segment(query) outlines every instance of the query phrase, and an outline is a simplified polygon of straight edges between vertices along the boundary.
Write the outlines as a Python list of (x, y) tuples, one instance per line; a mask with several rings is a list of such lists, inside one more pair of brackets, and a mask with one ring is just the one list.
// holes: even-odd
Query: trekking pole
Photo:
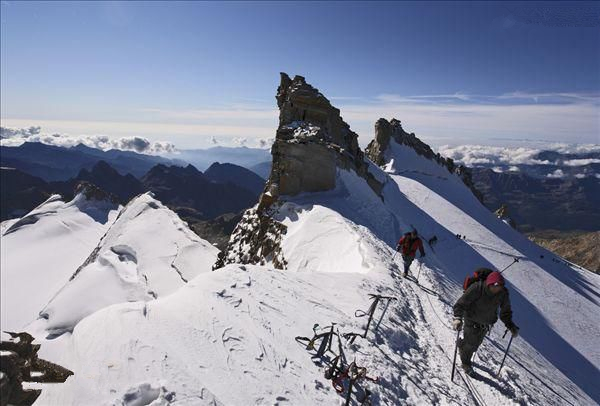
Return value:
[[(503, 366), (513, 339), (513, 335), (511, 333), (511, 336), (509, 340), (509, 342), (505, 351), (503, 359), (499, 369), (496, 375), (498, 377)], [(504, 338), (508, 332), (509, 330), (507, 329), (504, 334), (503, 337)]]
[(417, 285), (419, 280), (419, 279), (422, 268), (422, 264), (423, 263), (419, 262), (419, 270), (416, 280)]
[(451, 374), (451, 381), (453, 381), (454, 373), (455, 375), (456, 359), (457, 355), (459, 338), (460, 334), (460, 329), (457, 333), (455, 344), (454, 354), (453, 358), (453, 362)]
[(514, 258), (513, 262), (500, 271), (499, 273), (502, 273), (514, 264), (520, 261), (519, 260), (517, 257), (514, 257)]

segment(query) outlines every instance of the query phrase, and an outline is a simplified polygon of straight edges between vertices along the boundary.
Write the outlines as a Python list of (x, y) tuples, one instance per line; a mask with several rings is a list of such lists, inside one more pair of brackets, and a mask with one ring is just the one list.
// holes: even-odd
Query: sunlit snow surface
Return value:
[[(294, 340), (294, 336), (311, 336), (314, 323), (327, 327), (334, 321), (342, 332), (362, 332), (365, 319), (353, 317), (355, 310), (369, 308), (368, 294), (378, 292), (396, 297), (378, 331), (345, 347), (347, 357), (368, 368), (368, 375), (379, 378), (379, 384), (368, 383), (375, 404), (591, 405), (600, 402), (599, 382), (600, 286), (599, 276), (567, 266), (557, 257), (527, 240), (484, 208), (454, 174), (393, 141), (384, 171), (371, 165), (370, 171), (385, 182), (382, 199), (373, 193), (364, 180), (351, 172), (339, 170), (336, 190), (285, 199), (273, 216), (288, 227), (281, 246), (288, 270), (234, 264), (210, 273), (211, 246), (194, 240), (171, 212), (167, 217), (151, 214), (136, 226), (135, 217), (108, 233), (96, 259), (77, 275), (105, 272), (111, 276), (92, 284), (67, 280), (98, 243), (92, 244), (76, 264), (67, 266), (60, 286), (49, 286), (48, 299), (37, 304), (36, 312), (46, 309), (51, 317), (30, 324), (42, 345), (41, 356), (75, 371), (65, 384), (45, 386), (38, 404), (215, 404), (238, 405), (261, 404), (339, 404), (343, 402), (305, 348)], [(479, 266), (506, 267), (515, 257), (520, 259), (504, 273), (509, 283), (515, 321), (521, 328), (521, 336), (513, 341), (511, 353), (499, 378), (494, 376), (509, 338), (502, 339), (504, 327), (498, 323), (474, 359), (481, 380), (465, 379), (461, 374), (450, 382), (451, 357), (456, 334), (449, 329), (452, 304), (461, 293), (462, 278)], [(411, 270), (422, 286), (397, 276), (403, 262), (392, 249), (401, 233), (415, 226), (424, 240), (437, 236), (433, 250), (425, 242), (426, 258), (414, 262)], [(188, 282), (178, 280), (170, 262), (177, 253), (175, 241), (189, 241), (196, 248), (177, 265)], [(27, 264), (32, 279), (41, 274), (50, 262), (41, 254)], [(60, 316), (74, 329), (47, 339), (51, 322)], [(133, 277), (141, 273), (157, 276), (146, 286)], [(4, 240), (25, 231), (29, 227), (2, 237), (4, 262)], [(151, 288), (159, 298), (147, 297)], [(25, 283), (14, 278), (13, 287)], [(162, 245), (150, 245), (158, 237)]]

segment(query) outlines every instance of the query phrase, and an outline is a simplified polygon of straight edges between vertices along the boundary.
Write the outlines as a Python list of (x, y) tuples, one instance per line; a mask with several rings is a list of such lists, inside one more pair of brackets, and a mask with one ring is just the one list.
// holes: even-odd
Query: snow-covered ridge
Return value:
[[(177, 216), (145, 194), (127, 206), (89, 250), (88, 260), (45, 308), (48, 319), (40, 319), (34, 326), (42, 345), (41, 356), (75, 371), (66, 383), (44, 388), (39, 404), (182, 404), (205, 405), (290, 404), (335, 404), (343, 401), (323, 374), (324, 362), (296, 341), (295, 336), (311, 336), (315, 322), (322, 328), (335, 322), (341, 333), (363, 333), (365, 322), (354, 311), (368, 309), (370, 293), (377, 293), (396, 297), (377, 330), (353, 342), (341, 341), (347, 357), (365, 368), (378, 382), (360, 382), (373, 392), (372, 404), (511, 405), (592, 405), (600, 402), (599, 379), (600, 352), (596, 342), (600, 332), (600, 277), (553, 261), (554, 255), (530, 242), (483, 207), (458, 175), (403, 144), (392, 142), (383, 152), (378, 166), (365, 159), (361, 165), (340, 165), (327, 161), (332, 188), (274, 197), (267, 206), (252, 208), (235, 231), (226, 257), (231, 261), (251, 261), (262, 266), (232, 263), (210, 273), (210, 264), (192, 254), (179, 260), (183, 244), (197, 244)], [(479, 381), (458, 374), (453, 383), (449, 376), (456, 333), (449, 328), (452, 304), (461, 293), (462, 278), (480, 266), (501, 268), (518, 259), (506, 272), (516, 322), (521, 328), (521, 336), (514, 340), (501, 376), (496, 375), (507, 340), (502, 338), (504, 327), (496, 324), (475, 359)], [(416, 227), (424, 241), (427, 257), (414, 261), (411, 271), (420, 283), (399, 277), (402, 259), (392, 251), (400, 234)], [(326, 98), (317, 92), (317, 100), (302, 98), (315, 92), (300, 79), (288, 84), (290, 88), (302, 90), (289, 113), (304, 116), (308, 123)], [(380, 187), (377, 192), (368, 179), (375, 179)], [(359, 167), (369, 171), (366, 178)], [(282, 171), (288, 162), (280, 161)]]
[(42, 318), (35, 327), (45, 329), (53, 336), (72, 330), (79, 321), (88, 315), (100, 309), (116, 303), (151, 300), (171, 293), (175, 291), (201, 272), (208, 271), (216, 259), (218, 250), (209, 243), (197, 237), (177, 215), (152, 197), (151, 193), (145, 193), (134, 199), (122, 209), (116, 220), (108, 229), (96, 248), (43, 309), (40, 314)]
[(93, 199), (89, 200), (80, 192), (71, 202), (66, 202), (58, 195), (52, 196), (21, 219), (8, 221), (9, 227), (3, 227), (0, 246), (1, 252), (1, 302), (2, 316), (0, 320), (3, 330), (21, 330), (27, 324), (37, 318), (39, 312), (52, 296), (68, 279), (89, 254), (102, 236), (117, 217), (119, 206), (110, 201)]

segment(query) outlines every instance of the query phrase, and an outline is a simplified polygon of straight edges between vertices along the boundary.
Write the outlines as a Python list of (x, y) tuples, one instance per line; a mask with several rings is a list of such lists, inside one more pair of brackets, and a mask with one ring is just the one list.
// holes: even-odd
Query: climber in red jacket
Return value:
[(421, 240), (418, 236), (417, 230), (413, 229), (412, 231), (403, 235), (398, 242), (396, 249), (399, 252), (401, 252), (404, 263), (404, 271), (403, 276), (407, 277), (409, 268), (415, 257), (417, 249), (420, 251), (420, 256), (421, 258), (425, 256), (423, 245)]

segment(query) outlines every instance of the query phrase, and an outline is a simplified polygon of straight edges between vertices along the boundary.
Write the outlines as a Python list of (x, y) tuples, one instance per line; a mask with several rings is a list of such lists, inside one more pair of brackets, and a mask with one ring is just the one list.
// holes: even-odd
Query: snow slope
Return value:
[(208, 271), (216, 260), (218, 249), (195, 235), (175, 213), (153, 198), (150, 193), (145, 193), (132, 200), (122, 211), (81, 267), (75, 271), (73, 276), (57, 293), (41, 312), (43, 318), (35, 328), (42, 327), (50, 333), (54, 335), (69, 331), (83, 318), (100, 309), (116, 303), (139, 301), (146, 301), (172, 293), (202, 272)]
[[(475, 212), (484, 225), (465, 212), (437, 212), (439, 221), (414, 204), (417, 198), (442, 204), (452, 197), (476, 208), (478, 203), (455, 176), (441, 172), (429, 177), (424, 167), (418, 173), (441, 182), (437, 187), (449, 197), (426, 195), (422, 189), (405, 186), (414, 180), (408, 174), (387, 176), (383, 202), (355, 173), (339, 170), (336, 190), (288, 198), (274, 216), (289, 227), (281, 245), (289, 266), (285, 272), (266, 267), (233, 264), (215, 272), (201, 274), (171, 295), (146, 302), (124, 303), (106, 307), (83, 319), (71, 333), (43, 342), (41, 355), (76, 372), (65, 384), (45, 388), (38, 404), (135, 404), (147, 404), (153, 400), (159, 404), (340, 404), (343, 400), (323, 377), (323, 365), (293, 339), (296, 335), (311, 336), (313, 325), (327, 326), (334, 321), (342, 332), (361, 332), (366, 320), (354, 317), (355, 310), (369, 307), (368, 294), (377, 292), (396, 297), (376, 335), (345, 345), (347, 357), (367, 367), (369, 375), (380, 377), (379, 384), (367, 383), (374, 394), (373, 404), (478, 404), (589, 405), (597, 403), (597, 394), (575, 370), (582, 358), (572, 358), (577, 365), (558, 363), (555, 357), (566, 348), (545, 346), (534, 332), (550, 318), (570, 318), (589, 327), (575, 344), (586, 362), (594, 366), (595, 347), (586, 347), (592, 341), (598, 313), (571, 315), (551, 306), (530, 307), (520, 297), (536, 302), (536, 292), (529, 296), (529, 286), (507, 270), (515, 309), (515, 321), (522, 327), (523, 337), (513, 341), (513, 353), (499, 378), (495, 377), (506, 341), (501, 338), (503, 329), (496, 327), (476, 358), (480, 381), (458, 375), (453, 384), (449, 378), (455, 333), (448, 328), (451, 306), (460, 292), (459, 281), (476, 267), (490, 263), (505, 264), (505, 256), (494, 257), (485, 249), (478, 251), (465, 240), (458, 240), (442, 221), (449, 215), (482, 245), (494, 247), (502, 241), (495, 233), (484, 233), (490, 227), (506, 227), (489, 212)], [(395, 239), (412, 224), (426, 234), (435, 233), (439, 240), (424, 261), (414, 263), (413, 273), (420, 274), (420, 285), (398, 276), (401, 258), (392, 259)], [(576, 292), (557, 291), (584, 307), (589, 299)], [(554, 283), (551, 271), (537, 270), (543, 283)], [(590, 289), (596, 289), (599, 281), (589, 278)], [(526, 263), (525, 258), (510, 271), (520, 270)], [(567, 342), (568, 332), (554, 332), (562, 337)], [(518, 247), (523, 251), (535, 249), (523, 244)], [(594, 371), (588, 368), (589, 378), (594, 380)]]
[[(38, 405), (98, 404), (155, 405), (341, 404), (343, 399), (323, 376), (323, 363), (293, 339), (297, 336), (311, 336), (314, 323), (324, 327), (334, 322), (342, 333), (363, 331), (365, 319), (354, 317), (357, 309), (367, 310), (370, 292), (396, 297), (375, 335), (372, 328), (367, 338), (343, 343), (348, 358), (367, 368), (370, 376), (379, 376), (379, 383), (362, 383), (373, 392), (373, 404), (590, 405), (600, 402), (597, 386), (599, 359), (594, 339), (599, 336), (599, 276), (572, 269), (551, 253), (531, 243), (484, 208), (457, 176), (392, 140), (384, 170), (371, 165), (370, 171), (385, 183), (381, 200), (356, 173), (338, 169), (335, 190), (284, 198), (272, 216), (287, 226), (281, 248), (289, 269), (233, 264), (212, 273), (208, 262), (191, 255), (176, 265), (189, 283), (177, 279), (172, 265), (183, 236), (168, 229), (178, 229), (176, 216), (155, 214), (160, 204), (146, 197), (121, 212), (127, 221), (116, 220), (90, 259), (47, 306), (48, 320), (38, 320), (35, 331), (42, 344), (40, 356), (76, 372), (65, 384), (44, 386)], [(449, 327), (452, 303), (460, 296), (463, 277), (480, 266), (505, 267), (516, 257), (520, 260), (506, 271), (516, 321), (523, 335), (515, 339), (500, 377), (495, 377), (507, 340), (501, 325), (496, 326), (475, 358), (479, 379), (466, 378), (460, 371), (452, 383), (449, 376), (456, 334)], [(392, 250), (399, 236), (414, 225), (426, 240), (434, 235), (439, 239), (432, 249), (426, 244), (427, 257), (413, 263), (412, 272), (420, 283), (398, 277), (403, 261)], [(47, 329), (64, 334), (47, 336)], [(162, 240), (155, 246), (149, 236)], [(107, 276), (97, 285), (97, 275)], [(149, 286), (140, 275), (148, 274)], [(159, 292), (155, 300), (148, 291)], [(93, 294), (98, 288), (102, 301)]]
[(3, 222), (2, 233), (0, 239), (1, 257), (1, 330), (22, 330), (24, 326), (38, 317), (38, 313), (89, 254), (117, 216), (118, 206), (107, 201), (89, 200), (82, 194), (78, 194), (71, 202), (64, 202), (59, 195), (54, 195), (22, 218)]
[[(496, 217), (480, 204), (455, 175), (441, 174), (430, 170), (431, 161), (425, 162), (411, 149), (392, 142), (387, 159), (391, 164), (386, 167), (398, 189), (411, 203), (404, 202), (398, 208), (425, 237), (437, 236), (439, 240), (435, 254), (426, 261), (430, 269), (426, 273), (433, 277), (440, 275), (452, 283), (445, 291), (447, 296), (456, 297), (461, 293), (458, 286), (466, 274), (478, 266), (492, 265), (498, 269), (506, 267), (516, 258), (520, 259), (504, 273), (509, 283), (516, 323), (521, 327), (522, 340), (515, 341), (516, 350), (523, 350), (523, 359), (527, 359), (528, 349), (520, 347), (521, 343), (530, 345), (555, 367), (568, 376), (584, 391), (596, 401), (600, 402), (600, 393), (597, 384), (600, 380), (600, 347), (596, 344), (600, 333), (600, 280), (598, 275), (567, 265), (561, 258), (538, 246)], [(453, 236), (457, 234), (467, 237), (460, 240)], [(403, 162), (400, 167), (394, 162)]]

